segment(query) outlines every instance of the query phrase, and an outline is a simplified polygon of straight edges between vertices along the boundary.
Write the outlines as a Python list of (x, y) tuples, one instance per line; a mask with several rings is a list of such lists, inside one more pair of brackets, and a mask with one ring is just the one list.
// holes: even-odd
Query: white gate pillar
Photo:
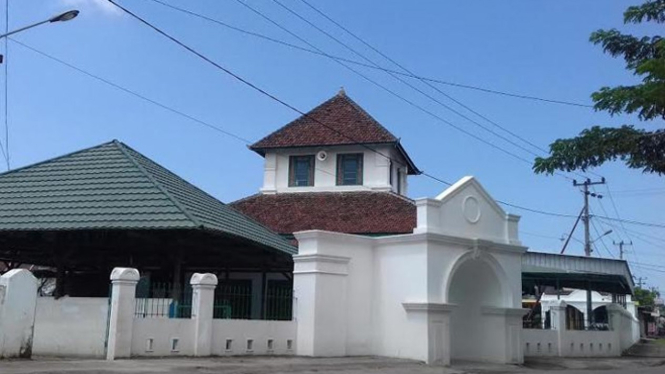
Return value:
[(566, 341), (565, 335), (567, 334), (566, 313), (566, 309), (567, 305), (563, 300), (558, 300), (550, 305), (550, 309), (551, 329), (556, 330), (557, 334), (557, 338), (558, 356), (560, 357), (565, 356), (564, 346)]
[(107, 360), (113, 360), (117, 358), (126, 358), (131, 356), (131, 350), (133, 323), (135, 304), (135, 296), (136, 286), (140, 277), (138, 270), (133, 268), (124, 268), (118, 267), (113, 269), (110, 277), (112, 284), (112, 288), (109, 320), (107, 356)]
[(213, 313), (214, 291), (218, 283), (218, 279), (214, 274), (208, 273), (194, 273), (190, 281), (193, 290), (192, 299), (192, 312), (191, 317), (195, 322), (194, 356), (210, 356), (212, 352), (212, 331)]
[(32, 351), (38, 282), (29, 270), (22, 269), (13, 269), (0, 277), (0, 359), (16, 357), (23, 358), (30, 358)]
[(294, 256), (294, 292), (298, 302), (297, 307), (297, 354), (307, 356), (346, 356), (347, 302), (347, 293), (346, 288), (349, 258), (337, 256), (318, 254), (305, 254)]

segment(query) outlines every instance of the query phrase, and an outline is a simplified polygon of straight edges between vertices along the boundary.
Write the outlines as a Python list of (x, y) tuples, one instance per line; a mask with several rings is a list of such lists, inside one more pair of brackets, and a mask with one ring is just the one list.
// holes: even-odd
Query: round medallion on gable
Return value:
[(470, 223), (477, 223), (481, 217), (481, 213), (479, 203), (477, 199), (473, 196), (467, 196), (463, 201), (463, 213), (466, 220)]

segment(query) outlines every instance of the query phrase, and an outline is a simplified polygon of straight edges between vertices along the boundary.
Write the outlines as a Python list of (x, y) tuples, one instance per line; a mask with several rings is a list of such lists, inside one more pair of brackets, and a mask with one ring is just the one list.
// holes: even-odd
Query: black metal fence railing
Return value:
[(268, 287), (266, 295), (265, 316), (265, 320), (291, 320), (293, 312), (293, 290), (291, 286), (286, 287)]
[(251, 319), (252, 307), (252, 299), (253, 297), (251, 283), (247, 284), (219, 284), (215, 290), (213, 309), (213, 318), (220, 319)]
[[(268, 283), (268, 286), (264, 295), (254, 294), (252, 289), (251, 282), (238, 281), (229, 283), (220, 284), (216, 287), (213, 308), (213, 318), (218, 319), (252, 319), (275, 320), (292, 320), (293, 298), (292, 285), (281, 285)], [(258, 310), (253, 310), (255, 305)]]
[[(265, 293), (254, 292), (250, 279), (220, 283), (215, 289), (213, 307), (213, 319), (234, 319), (291, 320), (293, 312), (293, 293), (291, 284), (273, 282), (268, 284)], [(135, 318), (191, 318), (192, 312), (192, 285), (180, 286), (169, 283), (152, 283), (142, 280), (137, 284), (134, 314)]]
[(192, 290), (191, 286), (175, 286), (170, 283), (157, 283), (147, 284), (139, 282), (137, 288), (135, 306), (135, 318), (191, 318), (192, 304)]

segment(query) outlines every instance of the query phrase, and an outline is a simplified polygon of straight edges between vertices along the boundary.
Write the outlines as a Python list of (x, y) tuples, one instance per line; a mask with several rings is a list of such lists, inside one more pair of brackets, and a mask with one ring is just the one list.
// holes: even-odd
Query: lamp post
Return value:
[(612, 233), (613, 231), (614, 230), (609, 230), (607, 231), (595, 239), (590, 242), (591, 243), (593, 243), (598, 240), (605, 236), (606, 236)]
[(29, 29), (46, 23), (65, 22), (73, 19), (79, 14), (79, 10), (71, 10), (50, 18), (46, 20), (42, 21), (20, 28), (9, 32), (5, 34), (0, 35), (0, 39)]
[[(46, 20), (35, 23), (9, 32), (4, 34), (0, 35), (0, 39), (5, 38), (11, 35), (33, 28), (40, 25), (48, 23), (63, 22), (69, 21), (77, 17), (80, 11), (77, 10), (71, 10), (58, 15), (57, 15)], [(4, 56), (0, 54), (0, 63), (3, 63)]]

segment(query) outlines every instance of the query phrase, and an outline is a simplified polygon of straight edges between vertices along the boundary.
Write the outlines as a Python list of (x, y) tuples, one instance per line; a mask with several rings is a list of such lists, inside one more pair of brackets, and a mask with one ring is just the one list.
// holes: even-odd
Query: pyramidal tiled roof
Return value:
[(255, 143), (250, 147), (255, 150), (270, 148), (335, 145), (362, 143), (394, 143), (399, 140), (342, 91), (340, 93), (316, 107), (305, 115), (300, 117)]
[(216, 231), (244, 239), (288, 253), (295, 253), (296, 249), (281, 237), (259, 223), (229, 207), (123, 143), (116, 140), (110, 142), (9, 172), (0, 175), (0, 231), (74, 230), (97, 229), (204, 229)]
[(296, 119), (250, 146), (251, 149), (263, 156), (268, 149), (301, 147), (329, 146), (359, 144), (394, 144), (409, 164), (409, 174), (418, 174), (419, 170), (415, 165), (401, 145), (399, 139), (384, 127), (347, 95), (343, 89), (338, 94), (313, 109), (304, 115)]

